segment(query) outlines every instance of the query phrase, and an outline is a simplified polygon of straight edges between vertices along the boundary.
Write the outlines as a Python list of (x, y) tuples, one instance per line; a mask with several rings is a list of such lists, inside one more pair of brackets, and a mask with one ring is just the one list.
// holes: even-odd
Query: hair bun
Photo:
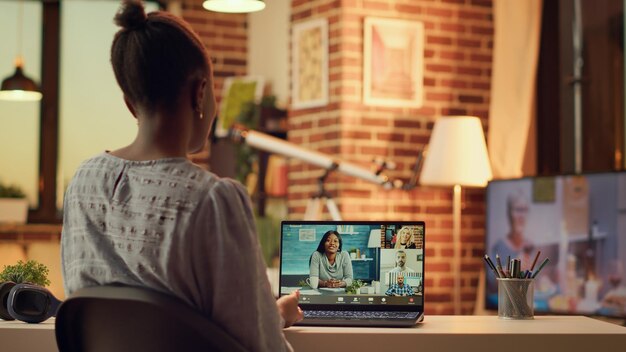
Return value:
[(132, 29), (143, 26), (146, 22), (147, 18), (143, 4), (140, 0), (124, 0), (119, 10), (114, 18), (114, 22), (119, 26), (125, 29)]

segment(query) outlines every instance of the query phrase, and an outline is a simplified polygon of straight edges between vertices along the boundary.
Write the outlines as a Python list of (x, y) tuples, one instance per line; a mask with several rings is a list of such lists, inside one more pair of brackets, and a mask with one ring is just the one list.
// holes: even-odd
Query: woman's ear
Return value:
[(204, 106), (205, 100), (205, 95), (207, 84), (207, 79), (203, 78), (202, 80), (197, 80), (193, 87), (193, 96), (194, 100), (192, 104), (193, 109), (198, 113), (203, 113)]

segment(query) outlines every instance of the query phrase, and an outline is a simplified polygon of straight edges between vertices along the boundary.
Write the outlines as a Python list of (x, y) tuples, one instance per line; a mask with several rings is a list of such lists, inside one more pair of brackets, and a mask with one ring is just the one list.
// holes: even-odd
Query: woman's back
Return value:
[[(285, 346), (279, 328), (281, 324), (271, 292), (265, 287), (267, 283), (252, 216), (244, 188), (232, 180), (222, 179), (194, 165), (184, 158), (172, 158), (149, 161), (130, 161), (118, 158), (107, 153), (103, 153), (86, 161), (81, 165), (66, 192), (62, 247), (63, 273), (67, 295), (82, 287), (115, 283), (149, 287), (181, 298), (219, 324), (250, 348), (262, 350), (282, 350)], [(260, 312), (249, 318), (248, 311)]]
[[(186, 238), (194, 226), (193, 219), (194, 213), (206, 192), (207, 186), (217, 179), (184, 159), (173, 158), (150, 161), (128, 161), (103, 153), (86, 161), (81, 165), (67, 190), (64, 207), (66, 215), (64, 219), (63, 260), (67, 294), (85, 286), (108, 283), (113, 281), (131, 285), (149, 283), (151, 287), (165, 291), (171, 290), (161, 279), (166, 275), (167, 266), (175, 252), (163, 251), (164, 247), (184, 247)], [(74, 275), (74, 271), (80, 271), (82, 275)], [(181, 260), (177, 265), (185, 265)], [(94, 272), (93, 278), (88, 272)]]
[(150, 287), (179, 297), (225, 329), (250, 350), (279, 351), (289, 348), (280, 329), (302, 318), (297, 292), (275, 300), (271, 292), (255, 229), (250, 201), (244, 187), (235, 181), (220, 178), (192, 164), (186, 156), (204, 150), (216, 110), (211, 63), (203, 42), (184, 20), (166, 12), (146, 13), (140, 0), (124, 0), (114, 20), (121, 28), (114, 36), (111, 51), (112, 68), (130, 112), (137, 120), (138, 129), (136, 139), (125, 147), (93, 157), (81, 165), (65, 193), (62, 251), (64, 282), (68, 294), (84, 286), (117, 283)]

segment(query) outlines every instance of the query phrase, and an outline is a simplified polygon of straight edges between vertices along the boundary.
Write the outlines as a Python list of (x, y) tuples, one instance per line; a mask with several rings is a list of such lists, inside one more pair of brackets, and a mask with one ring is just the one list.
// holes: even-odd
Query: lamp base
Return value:
[(454, 259), (454, 266), (453, 270), (454, 276), (454, 309), (455, 315), (461, 315), (461, 237), (460, 233), (461, 223), (461, 194), (462, 190), (460, 185), (455, 185), (453, 189), (453, 237)]

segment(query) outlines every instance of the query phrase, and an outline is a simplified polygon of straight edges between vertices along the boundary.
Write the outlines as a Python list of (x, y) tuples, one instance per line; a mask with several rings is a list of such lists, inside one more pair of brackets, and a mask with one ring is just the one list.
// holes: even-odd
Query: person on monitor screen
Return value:
[(507, 198), (507, 202), (506, 206), (507, 212), (507, 218), (509, 225), (509, 230), (505, 237), (498, 239), (491, 249), (491, 256), (499, 255), (502, 261), (502, 265), (506, 266), (506, 260), (509, 256), (512, 259), (517, 258), (522, 260), (522, 266), (521, 270), (526, 270), (530, 268), (533, 258), (533, 252), (534, 244), (526, 237), (525, 232), (526, 224), (529, 211), (529, 203), (526, 196), (521, 191), (517, 191), (510, 194)]
[(411, 231), (408, 227), (402, 227), (398, 232), (394, 248), (397, 249), (415, 249), (416, 247), (414, 237)]
[(342, 250), (342, 240), (340, 235), (337, 231), (331, 230), (325, 233), (319, 243), (317, 248), (312, 254), (310, 258), (310, 282), (317, 282), (317, 287), (340, 288), (344, 288), (351, 285), (353, 280), (353, 272), (351, 259), (348, 253)]
[(403, 250), (398, 250), (396, 253), (396, 263), (394, 268), (389, 271), (392, 273), (412, 273), (416, 271), (411, 268), (406, 266), (407, 256), (405, 251)]
[(401, 274), (399, 274), (396, 279), (396, 283), (392, 284), (389, 288), (385, 293), (386, 295), (391, 296), (410, 296), (414, 295), (414, 291), (410, 285), (404, 283), (404, 276)]
[(226, 331), (250, 351), (282, 351), (291, 349), (281, 330), (304, 317), (298, 303), (299, 292), (276, 299), (272, 295), (255, 227), (252, 208), (245, 187), (233, 180), (221, 178), (190, 162), (188, 154), (203, 150), (216, 112), (212, 66), (203, 42), (182, 19), (166, 12), (146, 13), (140, 0), (125, 0), (114, 20), (121, 28), (115, 35), (111, 49), (111, 63), (127, 107), (139, 124), (136, 139), (126, 147), (101, 153), (83, 162), (78, 168), (66, 191), (62, 235), (62, 267), (65, 291), (68, 296), (83, 287), (111, 284), (148, 287), (180, 298)]

